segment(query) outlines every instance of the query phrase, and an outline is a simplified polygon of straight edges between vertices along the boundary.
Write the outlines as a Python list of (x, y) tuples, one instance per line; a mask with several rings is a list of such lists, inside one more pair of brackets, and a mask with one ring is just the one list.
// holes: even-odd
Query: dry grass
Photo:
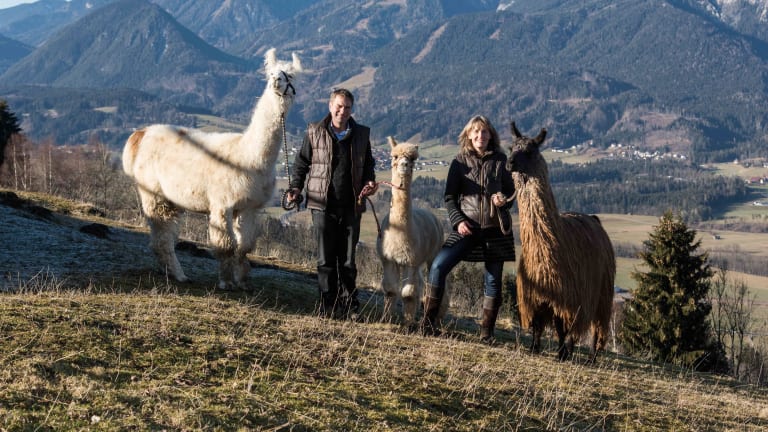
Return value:
[[(176, 285), (147, 270), (113, 276), (108, 280), (58, 280), (44, 275), (19, 286), (19, 291), (0, 295), (0, 431), (93, 430), (228, 430), (503, 431), (511, 430), (678, 431), (755, 431), (768, 429), (768, 392), (727, 379), (609, 354), (603, 354), (595, 365), (584, 364), (587, 354), (579, 351), (573, 362), (556, 362), (552, 347), (543, 355), (530, 355), (518, 342), (527, 342), (503, 315), (497, 346), (480, 345), (473, 317), (455, 317), (448, 338), (425, 338), (404, 332), (397, 324), (381, 324), (379, 299), (369, 293), (363, 322), (331, 321), (313, 315), (316, 288), (314, 276), (299, 268), (262, 260), (256, 264), (276, 269), (251, 278), (248, 292), (214, 292), (216, 277), (213, 273), (192, 284)], [(80, 213), (62, 201), (56, 211)]]
[[(574, 362), (557, 363), (552, 352), (531, 356), (515, 342), (514, 329), (505, 328), (499, 345), (491, 347), (480, 344), (472, 329), (457, 326), (447, 338), (426, 338), (405, 333), (395, 324), (325, 320), (312, 314), (315, 291), (313, 278), (264, 278), (252, 281), (255, 293), (223, 293), (207, 291), (213, 280), (184, 288), (143, 275), (131, 275), (105, 282), (94, 282), (77, 289), (64, 289), (55, 281), (23, 287), (20, 293), (4, 294), (0, 307), (0, 420), (0, 430), (288, 430), (444, 431), (567, 430), (685, 431), (720, 430), (756, 431), (768, 427), (768, 393), (721, 378), (606, 354), (594, 365), (583, 364), (586, 354), (578, 354)], [(376, 319), (379, 307), (369, 305), (364, 316)]]

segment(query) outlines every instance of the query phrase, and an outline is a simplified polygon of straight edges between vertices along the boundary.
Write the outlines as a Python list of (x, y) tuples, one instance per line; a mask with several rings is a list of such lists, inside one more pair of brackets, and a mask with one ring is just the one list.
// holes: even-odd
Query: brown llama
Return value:
[(590, 329), (593, 335), (590, 361), (594, 361), (598, 351), (604, 349), (609, 330), (616, 269), (613, 247), (597, 216), (571, 212), (559, 213), (549, 181), (548, 168), (539, 148), (545, 139), (547, 131), (543, 127), (536, 138), (523, 137), (514, 123), (510, 122), (514, 138), (507, 164), (515, 184), (519, 212), (522, 252), (519, 258), (516, 283), (521, 326), (532, 331), (531, 352), (540, 352), (540, 339), (546, 325), (553, 324), (559, 339), (558, 356), (561, 361), (569, 358), (576, 342)]

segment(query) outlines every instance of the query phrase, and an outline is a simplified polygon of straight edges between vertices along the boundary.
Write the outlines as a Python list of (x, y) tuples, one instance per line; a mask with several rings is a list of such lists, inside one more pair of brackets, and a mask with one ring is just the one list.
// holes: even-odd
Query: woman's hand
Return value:
[(458, 224), (457, 230), (460, 235), (464, 236), (471, 235), (472, 233), (471, 227), (470, 223), (466, 221), (463, 221)]
[(501, 194), (500, 192), (493, 195), (492, 196), (492, 202), (495, 207), (500, 207), (506, 204), (507, 202), (506, 196), (502, 193)]

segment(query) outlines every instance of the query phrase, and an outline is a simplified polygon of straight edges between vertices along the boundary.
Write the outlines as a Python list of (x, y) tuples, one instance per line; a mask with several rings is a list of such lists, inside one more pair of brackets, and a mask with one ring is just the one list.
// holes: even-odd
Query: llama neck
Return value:
[(393, 170), (392, 177), (392, 184), (401, 188), (393, 187), (391, 191), (392, 195), (389, 220), (390, 226), (398, 227), (407, 232), (410, 227), (411, 213), (412, 206), (410, 194), (410, 177), (402, 177)]
[(282, 135), (281, 115), (286, 114), (292, 102), (292, 98), (284, 98), (267, 88), (254, 109), (249, 125), (243, 133), (240, 144), (243, 148), (241, 153), (250, 166), (257, 169), (262, 169), (266, 167), (274, 167), (279, 152)]
[(557, 261), (558, 252), (555, 248), (560, 244), (559, 240), (561, 229), (561, 220), (552, 190), (546, 178), (536, 178), (532, 177), (524, 184), (516, 185), (520, 226), (521, 241), (524, 249), (530, 251), (537, 256), (533, 259), (539, 262), (548, 262), (553, 263)]

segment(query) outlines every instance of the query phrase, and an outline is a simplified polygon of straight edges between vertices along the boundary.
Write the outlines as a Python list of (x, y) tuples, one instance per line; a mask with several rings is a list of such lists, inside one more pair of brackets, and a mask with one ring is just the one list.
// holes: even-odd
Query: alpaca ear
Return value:
[(265, 67), (268, 69), (272, 68), (276, 63), (277, 62), (276, 55), (276, 48), (270, 48), (265, 54)]
[(295, 72), (299, 72), (303, 71), (303, 68), (299, 57), (297, 53), (292, 53), (293, 68)]
[(387, 138), (390, 145), (393, 148), (397, 146), (397, 144), (393, 137), (392, 136), (388, 136)]

